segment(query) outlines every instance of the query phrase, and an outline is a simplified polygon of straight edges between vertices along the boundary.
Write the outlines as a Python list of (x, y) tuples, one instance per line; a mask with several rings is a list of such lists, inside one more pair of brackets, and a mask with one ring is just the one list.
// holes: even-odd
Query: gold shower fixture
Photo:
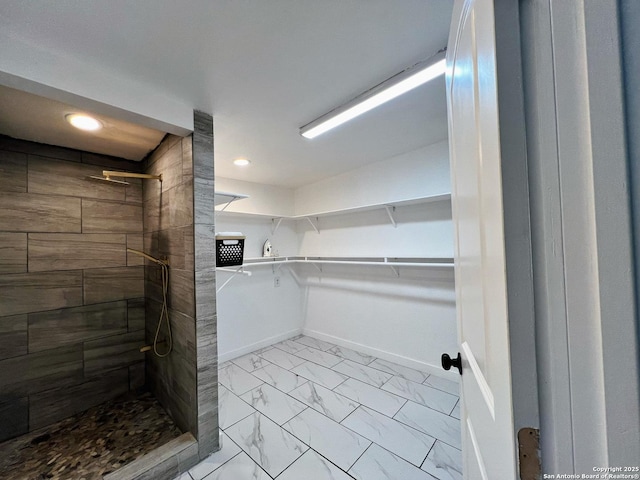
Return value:
[(90, 179), (105, 181), (125, 185), (129, 185), (129, 183), (121, 180), (117, 180), (111, 177), (129, 178), (152, 179), (158, 180), (162, 183), (162, 174), (157, 175), (147, 174), (133, 173), (129, 172), (117, 171), (103, 170), (102, 177), (96, 176), (89, 176)]
[(138, 178), (145, 179), (154, 179), (162, 181), (162, 174), (156, 175), (125, 172), (104, 170), (102, 173), (106, 180), (111, 180), (111, 177)]

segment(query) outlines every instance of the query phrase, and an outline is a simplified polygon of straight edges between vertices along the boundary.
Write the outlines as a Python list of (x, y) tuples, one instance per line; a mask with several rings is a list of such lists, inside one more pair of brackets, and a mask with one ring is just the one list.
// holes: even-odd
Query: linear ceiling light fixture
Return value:
[(306, 138), (312, 139), (409, 91), (445, 73), (446, 65), (444, 49), (429, 59), (419, 63), (395, 75), (356, 97), (352, 100), (333, 110), (300, 128), (300, 134)]

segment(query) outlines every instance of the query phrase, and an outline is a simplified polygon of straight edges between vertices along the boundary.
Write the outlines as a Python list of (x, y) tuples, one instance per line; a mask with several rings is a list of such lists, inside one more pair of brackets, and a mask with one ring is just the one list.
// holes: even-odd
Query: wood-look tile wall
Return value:
[[(215, 265), (213, 123), (210, 115), (195, 111), (194, 116), (194, 134), (189, 138), (167, 137), (146, 163), (147, 173), (163, 173), (162, 186), (144, 184), (144, 248), (153, 254), (168, 259), (170, 263), (169, 302), (174, 351), (167, 357), (147, 356), (147, 383), (153, 386), (155, 394), (182, 430), (191, 432), (198, 442), (195, 458), (203, 459), (220, 448), (218, 431), (217, 349)], [(160, 312), (161, 290), (158, 267), (147, 265), (145, 276), (147, 339), (152, 339)]]
[[(143, 188), (144, 212), (144, 250), (154, 256), (169, 260), (169, 281), (168, 302), (173, 344), (173, 352), (163, 359), (153, 355), (147, 355), (146, 372), (147, 384), (151, 387), (155, 395), (183, 432), (191, 431), (195, 436), (197, 426), (195, 332), (195, 290), (193, 244), (193, 179), (190, 137), (184, 138), (168, 135), (145, 163), (146, 173), (163, 175), (162, 183), (144, 183)], [(145, 270), (146, 325), (147, 342), (153, 342), (160, 315), (162, 298), (161, 270), (157, 266), (148, 261)], [(168, 341), (166, 326), (162, 324), (160, 336), (161, 341)], [(166, 343), (158, 346), (160, 352), (164, 351)]]
[(144, 281), (144, 262), (138, 257), (126, 254), (126, 247), (143, 249), (142, 181), (134, 181), (127, 187), (86, 179), (90, 175), (100, 175), (103, 168), (141, 172), (141, 164), (79, 151), (0, 137), (0, 441), (7, 439), (54, 422), (142, 385), (144, 381), (144, 357), (138, 350), (145, 340)]

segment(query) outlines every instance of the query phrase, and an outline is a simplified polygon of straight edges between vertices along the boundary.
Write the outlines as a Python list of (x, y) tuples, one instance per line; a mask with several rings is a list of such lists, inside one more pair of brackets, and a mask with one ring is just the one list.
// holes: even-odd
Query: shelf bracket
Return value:
[(249, 276), (251, 276), (251, 272), (245, 271), (243, 266), (240, 266), (240, 267), (234, 270), (221, 267), (220, 268), (216, 268), (217, 271), (221, 271), (230, 272), (232, 273), (231, 277), (226, 280), (216, 291), (216, 293), (219, 293), (226, 285), (232, 281), (235, 276), (239, 274)]
[(397, 228), (397, 223), (393, 215), (395, 213), (396, 207), (394, 206), (384, 205), (385, 209), (394, 228)]
[(218, 211), (220, 212), (225, 210), (231, 203), (243, 197), (233, 196), (232, 199), (227, 202), (221, 209), (217, 210)]
[(280, 271), (284, 262), (274, 262), (272, 265), (272, 273), (274, 274)]
[(400, 268), (392, 265), (388, 265), (398, 278), (400, 276), (399, 269)]
[[(311, 225), (316, 232), (317, 233), (319, 234), (320, 233), (318, 224), (317, 226), (310, 217), (305, 217)], [(320, 222), (319, 221), (317, 217), (315, 217), (316, 223)]]
[(312, 263), (313, 266), (321, 273), (322, 273), (322, 266), (315, 263)]
[(283, 219), (282, 217), (278, 218), (272, 218), (272, 235), (275, 235)]

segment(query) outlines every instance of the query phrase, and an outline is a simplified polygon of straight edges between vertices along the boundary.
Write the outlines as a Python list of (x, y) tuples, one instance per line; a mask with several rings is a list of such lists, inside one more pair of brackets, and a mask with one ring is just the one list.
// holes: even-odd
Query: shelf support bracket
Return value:
[(315, 263), (312, 263), (313, 266), (321, 273), (322, 273), (322, 266)]
[(282, 217), (278, 218), (272, 218), (272, 235), (275, 235), (283, 219)]
[(239, 274), (244, 275), (251, 276), (251, 272), (246, 272), (245, 273), (243, 265), (237, 269), (233, 270), (232, 269), (220, 268), (215, 269), (217, 270), (229, 272), (233, 272), (232, 273), (231, 277), (226, 280), (216, 291), (216, 293), (219, 293), (226, 285), (232, 281), (235, 276)]
[(397, 228), (397, 223), (393, 215), (395, 213), (396, 207), (394, 206), (384, 205), (385, 209), (394, 228)]
[[(319, 234), (320, 233), (319, 228), (320, 227), (316, 225), (310, 217), (305, 217), (311, 225), (316, 232), (317, 233)], [(318, 219), (316, 216), (315, 221), (316, 219), (316, 223), (318, 223)]]
[(233, 202), (237, 200), (242, 197), (235, 196), (230, 200), (220, 209), (217, 211), (223, 211)]
[(400, 276), (399, 269), (398, 267), (392, 265), (388, 265), (398, 278)]

